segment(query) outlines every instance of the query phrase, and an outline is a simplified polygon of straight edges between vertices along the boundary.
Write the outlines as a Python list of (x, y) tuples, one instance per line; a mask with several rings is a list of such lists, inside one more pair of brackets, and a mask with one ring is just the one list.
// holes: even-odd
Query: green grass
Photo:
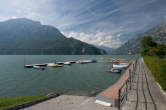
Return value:
[(26, 102), (28, 102), (36, 100), (47, 97), (43, 95), (39, 95), (41, 96), (29, 96), (15, 97), (6, 97), (0, 98), (0, 110), (10, 107), (25, 103)]
[(164, 90), (166, 91), (166, 58), (161, 58), (163, 59), (156, 57), (145, 56), (143, 57), (146, 64), (151, 71), (155, 79), (160, 85), (163, 89)]

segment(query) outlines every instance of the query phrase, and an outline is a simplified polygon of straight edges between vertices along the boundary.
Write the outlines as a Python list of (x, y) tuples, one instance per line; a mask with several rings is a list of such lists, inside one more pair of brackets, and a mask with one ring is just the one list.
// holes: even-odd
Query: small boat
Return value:
[(58, 64), (52, 63), (47, 63), (48, 68), (49, 67), (53, 67), (57, 65)]
[(46, 68), (39, 66), (35, 66), (34, 64), (33, 68), (36, 69), (46, 70), (44, 69)]
[(72, 63), (76, 63), (76, 61), (67, 61), (70, 62), (72, 65)]
[(55, 64), (57, 65), (53, 67), (63, 67), (63, 65), (57, 64)]
[(80, 60), (76, 61), (77, 64), (83, 64), (84, 62)]
[(34, 64), (34, 66), (47, 66), (47, 64)]
[(33, 65), (24, 65), (24, 68), (33, 68)]
[(129, 65), (129, 63), (120, 62), (119, 64), (125, 65)]
[(122, 71), (121, 68), (112, 68), (105, 71), (109, 72), (120, 73)]
[(64, 65), (71, 65), (71, 62), (64, 62)]
[(56, 62), (56, 64), (57, 64), (61, 65), (65, 63), (63, 62)]
[(91, 63), (94, 63), (98, 61), (95, 59), (91, 59)]
[(52, 63), (48, 63), (47, 66), (50, 67), (63, 67), (63, 65)]
[(122, 63), (118, 64), (113, 64), (113, 68), (127, 68), (129, 65), (129, 63)]
[(76, 63), (81, 64), (91, 63), (91, 60), (80, 60), (76, 61)]

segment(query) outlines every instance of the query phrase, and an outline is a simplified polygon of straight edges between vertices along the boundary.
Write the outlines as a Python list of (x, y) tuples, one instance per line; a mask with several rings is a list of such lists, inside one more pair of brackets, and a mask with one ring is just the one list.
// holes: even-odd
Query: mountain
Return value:
[(86, 54), (105, 54), (106, 52), (91, 45), (75, 39), (73, 38), (67, 38), (56, 28), (52, 26), (46, 25), (41, 25), (39, 21), (34, 21), (24, 18), (19, 18), (17, 19), (12, 19), (2, 22), (0, 22), (0, 54), (81, 54), (79, 55)]
[(139, 53), (141, 50), (141, 39), (145, 36), (152, 36), (153, 40), (159, 43), (163, 43), (166, 44), (166, 22), (164, 22), (160, 24), (147, 31), (143, 33), (138, 34), (129, 40), (119, 48), (114, 51), (113, 53), (120, 54), (128, 54), (126, 53), (131, 52), (133, 54)]
[(108, 53), (112, 53), (115, 49), (109, 47), (103, 46), (96, 46), (96, 47), (104, 50)]

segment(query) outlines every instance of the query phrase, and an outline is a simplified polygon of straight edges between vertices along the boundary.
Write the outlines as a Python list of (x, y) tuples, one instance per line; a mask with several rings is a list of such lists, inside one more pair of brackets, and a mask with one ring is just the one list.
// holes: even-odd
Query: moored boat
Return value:
[(47, 64), (34, 64), (34, 66), (47, 66)]
[(58, 64), (52, 63), (47, 63), (48, 68), (49, 67), (53, 67), (57, 65)]
[(72, 64), (73, 63), (76, 63), (76, 61), (68, 61)]
[(52, 63), (48, 63), (47, 66), (50, 67), (63, 67), (63, 65)]
[(127, 68), (129, 65), (130, 64), (113, 64), (113, 68)]
[(65, 62), (62, 64), (67, 65), (71, 65), (71, 62)]
[(95, 59), (91, 59), (91, 63), (94, 63), (98, 61)]
[(108, 69), (105, 71), (110, 72), (119, 73), (123, 70), (120, 68), (110, 68), (112, 69)]
[(33, 65), (24, 65), (24, 68), (33, 68)]
[(53, 67), (63, 67), (63, 65), (57, 64), (55, 64), (57, 65)]
[(81, 64), (91, 63), (91, 60), (80, 60), (76, 61), (76, 63)]
[(44, 69), (46, 68), (39, 66), (35, 66), (34, 64), (33, 68), (36, 69), (46, 70)]
[(61, 65), (65, 63), (63, 62), (56, 62), (56, 64), (57, 64)]

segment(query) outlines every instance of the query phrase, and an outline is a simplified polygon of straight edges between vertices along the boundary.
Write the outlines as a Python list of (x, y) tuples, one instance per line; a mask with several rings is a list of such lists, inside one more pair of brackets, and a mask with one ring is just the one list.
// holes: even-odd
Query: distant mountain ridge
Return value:
[(124, 44), (119, 48), (114, 51), (113, 53), (120, 54), (128, 54), (128, 52), (132, 52), (130, 53), (135, 54), (140, 53), (141, 49), (141, 39), (145, 36), (152, 36), (153, 40), (157, 41), (158, 43), (162, 43), (166, 44), (166, 22), (164, 22), (147, 31), (143, 33), (137, 34), (137, 35), (130, 39)]
[(41, 25), (40, 22), (24, 18), (19, 18), (17, 19), (12, 19), (2, 22), (0, 22), (0, 54), (6, 53), (7, 54), (14, 54), (12, 53), (19, 54), (70, 54), (81, 54), (79, 55), (88, 54), (105, 54), (106, 52), (91, 45), (73, 38), (67, 38), (56, 28), (52, 26), (46, 25)]
[(98, 48), (105, 50), (108, 54), (113, 52), (115, 49), (113, 48), (108, 47), (104, 46), (95, 46)]

